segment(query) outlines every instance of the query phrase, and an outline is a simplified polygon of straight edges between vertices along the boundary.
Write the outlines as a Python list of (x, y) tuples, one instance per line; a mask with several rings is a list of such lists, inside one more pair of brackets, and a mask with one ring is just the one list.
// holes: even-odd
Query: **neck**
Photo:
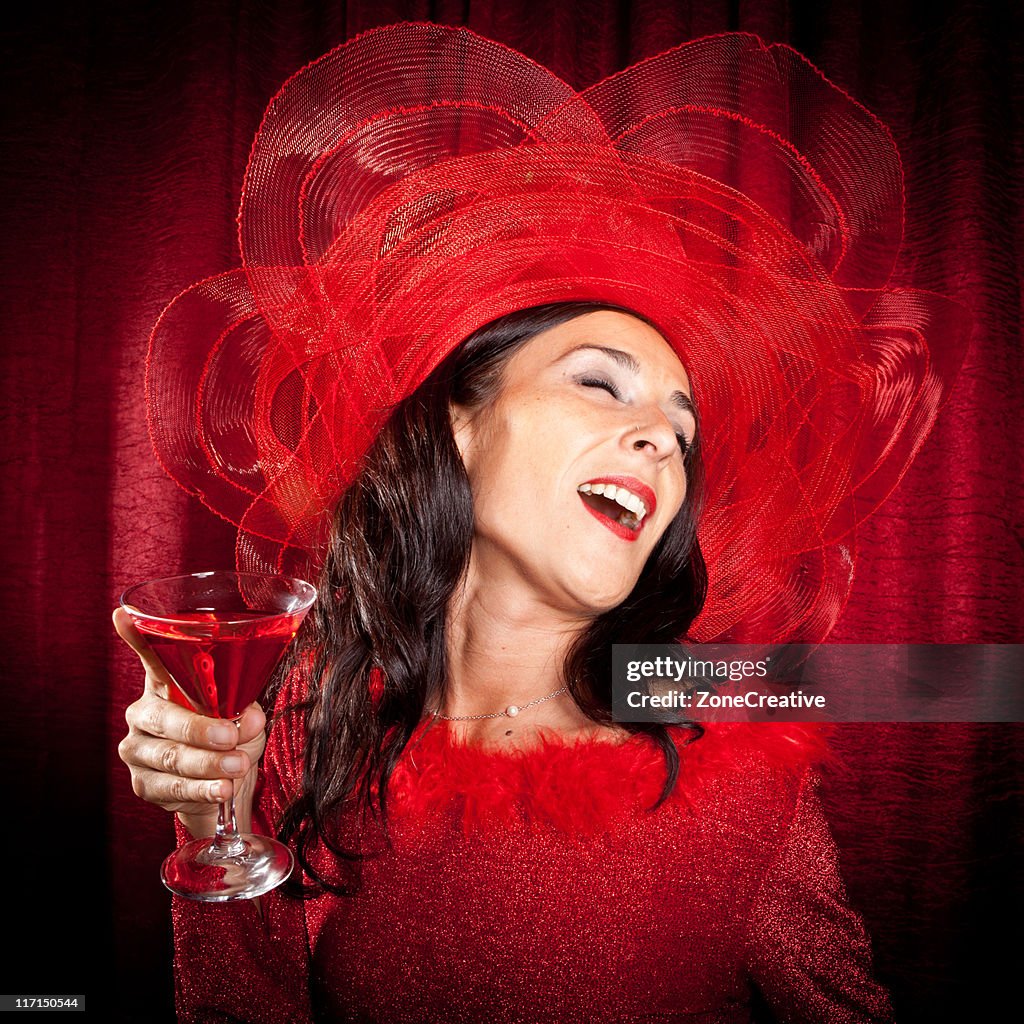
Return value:
[[(510, 705), (523, 706), (566, 685), (562, 664), (571, 645), (590, 622), (589, 618), (568, 615), (546, 605), (535, 594), (513, 585), (486, 585), (472, 566), (463, 585), (456, 591), (449, 605), (447, 638), (448, 674), (446, 693), (433, 699), (428, 706), (448, 716), (488, 715), (503, 711)], [(585, 717), (567, 692), (526, 710), (514, 718), (503, 717), (451, 724), (462, 734), (475, 739), (502, 738), (548, 728), (569, 734), (593, 724)]]

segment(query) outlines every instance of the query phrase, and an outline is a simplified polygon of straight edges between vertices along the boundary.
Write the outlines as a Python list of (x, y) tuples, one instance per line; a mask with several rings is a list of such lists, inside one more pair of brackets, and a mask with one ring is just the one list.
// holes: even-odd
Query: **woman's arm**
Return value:
[[(303, 902), (274, 889), (257, 900), (223, 904), (205, 904), (174, 897), (171, 905), (174, 928), (176, 1000), (179, 1022), (186, 1024), (227, 1021), (259, 1024), (305, 1024), (312, 1020), (309, 993), (309, 949)], [(281, 813), (300, 784), (303, 741), (299, 715), (285, 715), (272, 727), (260, 768), (253, 809), (253, 831), (273, 836)], [(291, 675), (278, 695), (275, 710), (283, 709), (299, 699), (303, 684), (299, 671)], [(179, 844), (192, 838), (178, 821)]]
[(791, 826), (754, 902), (748, 937), (748, 959), (750, 974), (779, 1022), (845, 1024), (892, 1021), (893, 1015), (888, 993), (873, 977), (871, 946), (861, 918), (849, 905), (838, 868), (837, 850), (816, 795), (817, 778), (808, 772), (801, 785)]
[[(129, 729), (118, 750), (131, 772), (134, 792), (142, 798), (174, 813), (178, 845), (214, 832), (218, 801), (227, 787), (234, 787), (238, 827), (273, 836), (280, 812), (299, 785), (303, 740), (294, 715), (283, 718), (265, 740), (265, 716), (256, 704), (247, 709), (237, 728), (229, 722), (214, 722), (169, 701), (169, 676), (127, 615), (119, 609), (113, 619), (118, 632), (139, 656), (146, 671), (145, 693), (126, 712)], [(173, 896), (176, 996), (179, 1022), (310, 1022), (308, 988), (308, 953), (303, 906), (276, 890), (258, 899), (226, 904), (203, 904)], [(299, 698), (300, 674), (295, 673), (283, 687), (276, 706), (285, 707)], [(209, 733), (211, 725), (228, 727), (224, 743)], [(222, 758), (236, 754), (239, 763), (228, 770)]]

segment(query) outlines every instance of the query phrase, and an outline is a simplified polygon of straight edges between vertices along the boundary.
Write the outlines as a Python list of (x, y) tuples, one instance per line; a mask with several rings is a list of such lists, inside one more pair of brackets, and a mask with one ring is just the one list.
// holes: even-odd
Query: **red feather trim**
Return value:
[[(479, 829), (541, 823), (573, 835), (585, 836), (607, 829), (613, 822), (645, 813), (658, 800), (666, 779), (665, 758), (660, 748), (643, 733), (621, 743), (566, 739), (548, 731), (535, 746), (527, 750), (506, 750), (476, 746), (458, 740), (447, 723), (440, 720), (419, 730), (408, 745), (388, 787), (389, 817), (397, 825), (437, 814), (456, 815), (466, 833)], [(817, 724), (709, 724), (703, 737), (692, 742), (686, 729), (669, 728), (680, 756), (679, 777), (668, 802), (684, 813), (712, 796), (721, 785), (757, 783), (774, 788), (782, 778), (798, 779), (811, 765), (829, 758), (825, 727)]]

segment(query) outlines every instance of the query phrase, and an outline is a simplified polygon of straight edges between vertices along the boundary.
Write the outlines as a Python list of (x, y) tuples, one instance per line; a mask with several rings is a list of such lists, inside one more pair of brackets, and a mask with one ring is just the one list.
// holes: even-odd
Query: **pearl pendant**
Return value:
[(514, 717), (519, 714), (520, 709), (517, 705), (511, 705), (505, 709), (505, 714), (509, 717)]

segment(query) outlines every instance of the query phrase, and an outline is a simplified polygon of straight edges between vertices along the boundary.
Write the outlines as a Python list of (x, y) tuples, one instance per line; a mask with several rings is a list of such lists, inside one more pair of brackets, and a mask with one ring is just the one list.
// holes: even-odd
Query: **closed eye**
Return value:
[(598, 378), (581, 377), (576, 380), (581, 385), (587, 387), (604, 389), (610, 394), (617, 399), (621, 399), (621, 393), (617, 387), (611, 382), (607, 380)]

